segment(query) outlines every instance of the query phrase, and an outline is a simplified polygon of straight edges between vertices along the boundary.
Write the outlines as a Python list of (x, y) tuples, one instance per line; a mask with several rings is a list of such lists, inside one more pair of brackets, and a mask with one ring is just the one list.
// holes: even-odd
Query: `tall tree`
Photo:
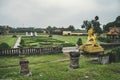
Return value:
[(120, 16), (118, 16), (115, 20), (115, 21), (107, 23), (108, 24), (104, 25), (103, 29), (105, 32), (109, 31), (109, 28), (112, 27), (120, 27)]
[(86, 29), (88, 31), (91, 27), (92, 25), (94, 28), (94, 32), (97, 33), (101, 34), (102, 32), (102, 28), (101, 30), (100, 24), (98, 20), (99, 20), (99, 17), (97, 16), (95, 16), (94, 20), (89, 21), (87, 20), (83, 21), (83, 25), (81, 27)]
[(49, 34), (51, 34), (52, 30), (52, 28), (53, 27), (49, 26), (46, 28)]
[(73, 25), (69, 25), (69, 27), (67, 29), (70, 31), (75, 31), (75, 29)]

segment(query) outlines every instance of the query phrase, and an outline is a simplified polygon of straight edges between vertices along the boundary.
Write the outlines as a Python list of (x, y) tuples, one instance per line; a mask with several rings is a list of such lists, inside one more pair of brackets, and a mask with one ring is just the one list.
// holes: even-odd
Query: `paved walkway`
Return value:
[(21, 36), (19, 37), (18, 38), (14, 46), (14, 48), (18, 48), (19, 45), (20, 47)]
[(63, 51), (62, 49), (63, 53), (73, 52), (72, 51), (78, 52), (79, 50), (79, 48), (75, 46), (76, 47), (63, 47)]

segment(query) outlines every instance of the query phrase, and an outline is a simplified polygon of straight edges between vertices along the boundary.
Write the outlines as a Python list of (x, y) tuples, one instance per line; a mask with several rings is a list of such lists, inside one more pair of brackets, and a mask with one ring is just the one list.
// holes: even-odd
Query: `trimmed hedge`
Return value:
[(3, 43), (0, 44), (0, 49), (7, 49), (11, 48), (8, 44), (3, 42)]
[(82, 45), (82, 39), (80, 37), (77, 42), (78, 47), (79, 46)]

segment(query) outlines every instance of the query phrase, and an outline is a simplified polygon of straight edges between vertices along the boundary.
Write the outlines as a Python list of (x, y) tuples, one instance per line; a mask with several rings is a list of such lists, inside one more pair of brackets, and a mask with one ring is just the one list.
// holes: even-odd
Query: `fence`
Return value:
[(17, 55), (15, 56), (22, 55), (40, 55), (51, 54), (55, 54), (63, 52), (62, 51), (62, 47), (41, 47), (39, 48), (18, 48), (4, 49), (0, 50), (0, 56), (12, 56)]

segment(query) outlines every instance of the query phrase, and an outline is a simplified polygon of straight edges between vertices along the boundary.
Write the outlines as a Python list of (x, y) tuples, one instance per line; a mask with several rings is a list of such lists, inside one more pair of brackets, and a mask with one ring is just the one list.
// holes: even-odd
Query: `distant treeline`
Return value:
[(0, 25), (0, 34), (4, 33), (8, 31), (10, 32), (8, 33), (19, 33), (32, 32), (36, 32), (41, 33), (45, 32), (49, 34), (60, 34), (61, 35), (63, 31), (67, 31), (78, 32), (84, 32), (88, 29), (87, 28), (89, 28), (90, 24), (89, 26), (89, 22), (95, 23), (93, 26), (98, 24), (99, 26), (97, 26), (95, 27), (96, 31), (94, 32), (100, 33), (101, 35), (101, 33), (109, 31), (109, 28), (112, 27), (120, 27), (120, 16), (119, 16), (112, 22), (107, 23), (107, 24), (102, 26), (103, 28), (102, 30), (101, 27), (99, 27), (100, 25), (102, 23), (97, 22), (97, 23), (94, 22), (98, 20), (96, 19), (99, 19), (98, 15), (97, 17), (96, 15), (95, 20), (89, 21), (87, 20), (83, 21), (83, 25), (81, 24), (80, 28), (83, 28), (85, 25), (86, 27), (86, 30), (74, 29), (76, 28), (72, 25), (70, 25), (66, 28), (62, 27), (63, 28), (59, 28), (55, 26), (49, 26), (46, 28), (42, 28), (28, 27), (19, 27), (15, 28), (8, 26), (4, 26)]
[(46, 28), (41, 28), (27, 27), (26, 28), (20, 27), (15, 28), (8, 26), (2, 26), (1, 24), (0, 29), (1, 34), (2, 33), (6, 30), (8, 30), (10, 34), (11, 33), (20, 33), (31, 32), (44, 33), (53, 34), (57, 34), (61, 35), (63, 31), (70, 31), (83, 32), (83, 30), (78, 29), (74, 29), (76, 28), (72, 25), (68, 26), (67, 28), (63, 28), (62, 26), (62, 28), (58, 28), (54, 26), (54, 27), (49, 26)]

